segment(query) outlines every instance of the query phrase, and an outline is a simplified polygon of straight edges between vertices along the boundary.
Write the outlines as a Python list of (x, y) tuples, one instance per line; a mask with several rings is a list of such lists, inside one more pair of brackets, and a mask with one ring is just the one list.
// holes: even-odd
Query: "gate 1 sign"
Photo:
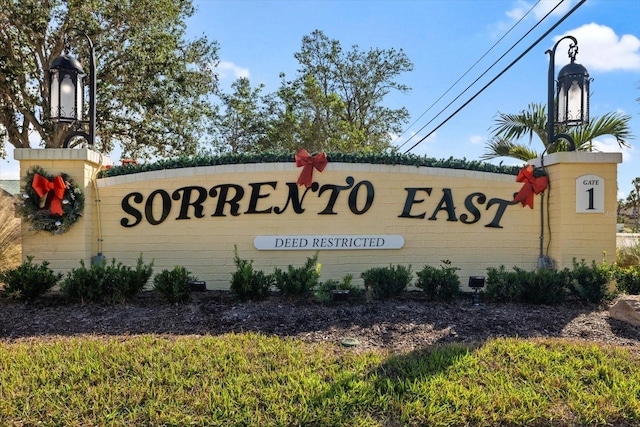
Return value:
[(576, 213), (604, 213), (605, 188), (605, 183), (602, 177), (595, 175), (584, 175), (576, 178)]
[(254, 240), (254, 245), (256, 249), (261, 250), (352, 250), (375, 249), (399, 249), (403, 247), (404, 243), (404, 238), (399, 235), (289, 235), (287, 236), (257, 236)]

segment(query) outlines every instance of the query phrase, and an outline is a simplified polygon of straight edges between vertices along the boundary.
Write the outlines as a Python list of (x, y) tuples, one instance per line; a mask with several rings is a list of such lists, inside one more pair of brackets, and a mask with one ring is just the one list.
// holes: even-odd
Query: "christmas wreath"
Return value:
[(84, 206), (84, 196), (81, 189), (77, 187), (73, 179), (64, 173), (54, 176), (47, 173), (39, 166), (34, 166), (26, 173), (24, 190), (16, 209), (18, 214), (32, 224), (32, 229), (38, 231), (42, 230), (57, 234), (61, 234), (65, 232), (81, 217)]

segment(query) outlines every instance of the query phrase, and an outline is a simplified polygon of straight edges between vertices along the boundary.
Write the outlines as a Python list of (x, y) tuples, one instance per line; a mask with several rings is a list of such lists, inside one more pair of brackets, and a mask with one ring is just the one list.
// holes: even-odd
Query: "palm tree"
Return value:
[[(567, 151), (567, 144), (565, 140), (561, 139), (550, 145), (547, 140), (546, 124), (547, 118), (545, 105), (531, 103), (527, 109), (517, 114), (498, 113), (492, 132), (492, 137), (486, 145), (486, 152), (481, 156), (481, 160), (488, 160), (500, 157), (510, 157), (526, 161), (541, 155), (531, 147), (534, 135), (538, 137), (544, 146), (543, 153), (550, 153), (560, 151)], [(570, 128), (564, 127), (557, 127), (557, 133), (564, 133), (570, 135), (574, 142), (576, 151), (594, 151), (593, 139), (607, 134), (615, 137), (619, 147), (630, 147), (628, 140), (633, 138), (629, 124), (631, 116), (619, 113), (608, 113), (600, 117), (595, 117), (590, 120), (589, 124)], [(528, 145), (516, 141), (521, 138), (528, 136)]]

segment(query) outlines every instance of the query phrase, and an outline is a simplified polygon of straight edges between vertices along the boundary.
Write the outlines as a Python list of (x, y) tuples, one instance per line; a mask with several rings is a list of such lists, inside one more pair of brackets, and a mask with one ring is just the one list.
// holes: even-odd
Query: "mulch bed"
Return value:
[(194, 292), (188, 304), (168, 304), (157, 291), (144, 291), (131, 303), (120, 305), (92, 304), (73, 304), (66, 302), (60, 294), (52, 293), (29, 305), (5, 299), (0, 300), (0, 340), (13, 340), (35, 337), (91, 335), (103, 336), (149, 334), (172, 335), (216, 335), (238, 332), (253, 332), (301, 339), (306, 342), (327, 342), (339, 344), (349, 337), (358, 341), (354, 351), (376, 350), (407, 352), (443, 343), (465, 343), (480, 342), (497, 337), (557, 337), (629, 347), (640, 355), (640, 329), (609, 317), (608, 307), (588, 304), (578, 301), (568, 301), (556, 306), (485, 303), (474, 305), (471, 296), (464, 296), (451, 303), (428, 302), (421, 291), (407, 291), (400, 297), (385, 301), (360, 301), (324, 305), (311, 298), (293, 300), (285, 299), (274, 293), (267, 300), (258, 302), (239, 302), (227, 291)]

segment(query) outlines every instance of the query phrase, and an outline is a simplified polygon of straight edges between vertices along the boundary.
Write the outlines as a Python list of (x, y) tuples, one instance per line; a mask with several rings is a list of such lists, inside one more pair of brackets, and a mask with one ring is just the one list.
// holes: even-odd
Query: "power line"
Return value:
[[(406, 130), (401, 133), (393, 142), (395, 142), (403, 136), (408, 131), (443, 98), (473, 69), (509, 34), (525, 19), (542, 0), (538, 0), (536, 4), (531, 7), (503, 36), (497, 41), (472, 65), (438, 98), (412, 123), (408, 126)], [(421, 128), (398, 147), (398, 150), (411, 141), (415, 135), (436, 119), (442, 112), (442, 110)], [(490, 68), (481, 75), (483, 75), (497, 63), (495, 61)], [(465, 93), (468, 87), (458, 96), (458, 97)]]
[[(418, 130), (415, 135), (416, 135), (430, 124), (443, 113), (448, 108), (464, 94), (493, 68), (499, 62), (519, 44), (536, 28), (548, 17), (552, 14), (555, 9), (566, 0), (562, 0), (556, 4), (554, 8), (552, 9), (528, 31), (522, 36), (502, 55), (486, 70), (470, 84), (457, 96), (437, 113), (432, 119)], [(412, 138), (409, 138), (410, 141)], [(403, 147), (405, 144), (402, 144)]]
[(496, 76), (460, 107), (449, 116), (435, 128), (405, 152), (405, 154), (409, 152), (431, 135), (450, 120), (492, 84), (521, 59), (554, 30), (587, 0), (580, 0), (578, 4), (575, 6), (541, 36), (520, 55)]

